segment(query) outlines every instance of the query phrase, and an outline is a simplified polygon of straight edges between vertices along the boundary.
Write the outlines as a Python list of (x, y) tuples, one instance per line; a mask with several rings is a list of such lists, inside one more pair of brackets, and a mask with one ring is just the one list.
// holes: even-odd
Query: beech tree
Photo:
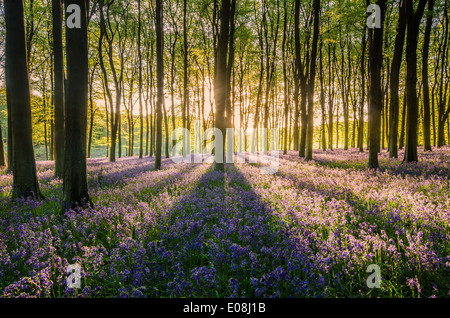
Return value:
[[(220, 26), (220, 30), (215, 61), (214, 87), (216, 110), (215, 123), (215, 127), (221, 131), (223, 138), (226, 134), (226, 111), (227, 75), (226, 77), (227, 69), (227, 61), (229, 41), (230, 21), (230, 17), (231, 7), (230, 0), (223, 0), (221, 7)], [(224, 164), (222, 159), (222, 162), (214, 161), (214, 171), (224, 171)], [(222, 154), (224, 155), (224, 142), (222, 145)], [(218, 149), (214, 150), (218, 152)]]
[(0, 121), (0, 168), (4, 168), (7, 167), (7, 161), (5, 155), (5, 148), (3, 139), (3, 135), (1, 123)]
[(156, 137), (155, 169), (161, 169), (162, 142), (162, 105), (164, 102), (164, 70), (163, 49), (164, 45), (163, 40), (163, 27), (162, 23), (163, 17), (162, 0), (156, 0), (156, 8), (155, 13), (156, 25), (157, 47), (157, 97), (156, 114), (157, 118)]
[(406, 144), (404, 162), (417, 162), (418, 160), (417, 148), (418, 144), (418, 136), (417, 132), (418, 124), (418, 114), (417, 77), (417, 54), (419, 30), (420, 22), (423, 16), (427, 0), (420, 0), (415, 11), (413, 1), (406, 1), (407, 38), (406, 43), (406, 63), (407, 67), (406, 84), (407, 119), (406, 126)]
[(62, 178), (63, 176), (65, 140), (65, 126), (64, 122), (65, 116), (64, 71), (62, 28), (62, 9), (61, 0), (52, 0), (53, 42), (54, 68), (54, 103), (55, 131), (54, 146), (55, 168), (55, 176)]
[(86, 168), (86, 149), (88, 90), (88, 58), (87, 17), (87, 9), (85, 0), (72, 0), (71, 3), (65, 2), (65, 8), (66, 16), (70, 14), (69, 5), (74, 11), (75, 19), (79, 19), (79, 24), (80, 28), (75, 27), (71, 28), (66, 22), (66, 50), (67, 72), (67, 83), (66, 92), (67, 96), (66, 105), (66, 121), (65, 136), (66, 144), (65, 148), (64, 165), (63, 192), (63, 210), (80, 206), (86, 206), (90, 204), (90, 198), (88, 192)]
[[(383, 38), (383, 28), (386, 5), (386, 0), (378, 0), (377, 3), (380, 9), (381, 19), (380, 27), (369, 29), (369, 112), (368, 135), (369, 151), (368, 168), (375, 169), (379, 168), (378, 159), (378, 154), (380, 146), (380, 135), (382, 104), (381, 72), (383, 57), (382, 58)], [(368, 6), (370, 4), (368, 0), (367, 2)]]
[(392, 158), (398, 158), (398, 134), (399, 112), (399, 94), (400, 72), (402, 62), (404, 45), (406, 30), (406, 0), (402, 0), (399, 6), (399, 16), (397, 30), (397, 34), (395, 40), (394, 54), (391, 66), (390, 87), (390, 124), (389, 147), (389, 156)]
[(11, 137), (12, 155), (13, 189), (13, 197), (18, 198), (32, 196), (36, 198), (42, 197), (39, 187), (37, 177), (32, 134), (31, 103), (26, 40), (25, 31), (23, 2), (14, 0), (4, 0), (6, 30), (5, 75), (8, 104), (8, 110), (9, 122), (11, 126)]

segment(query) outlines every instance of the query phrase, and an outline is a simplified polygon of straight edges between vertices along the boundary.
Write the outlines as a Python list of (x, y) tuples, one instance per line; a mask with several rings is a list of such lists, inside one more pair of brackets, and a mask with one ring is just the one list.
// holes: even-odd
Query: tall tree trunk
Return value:
[(3, 136), (1, 122), (0, 123), (0, 168), (4, 168), (7, 167), (7, 162), (5, 154), (5, 150)]
[(314, 0), (313, 11), (314, 9), (314, 30), (311, 51), (311, 55), (309, 72), (308, 93), (308, 123), (307, 134), (306, 151), (305, 160), (309, 161), (312, 160), (313, 145), (314, 123), (314, 99), (315, 87), (316, 65), (317, 51), (318, 47), (320, 20), (320, 0)]
[(227, 124), (226, 128), (234, 128), (232, 117), (233, 113), (231, 98), (231, 94), (232, 90), (231, 83), (232, 74), (234, 63), (235, 47), (234, 42), (230, 39), (234, 39), (235, 29), (235, 20), (236, 0), (231, 0), (230, 17), (230, 27), (228, 56), (228, 60), (226, 76), (226, 81), (227, 85), (226, 92), (226, 118)]
[[(231, 12), (230, 0), (222, 0), (220, 23), (220, 29), (215, 65), (215, 83), (214, 92), (216, 108), (215, 127), (221, 131), (223, 138), (226, 134), (226, 118), (225, 114), (226, 110), (227, 77), (226, 79), (229, 37), (230, 23), (230, 10)], [(213, 167), (215, 171), (224, 171), (224, 167), (223, 158), (221, 158), (220, 162), (215, 161)], [(221, 146), (222, 155), (224, 155), (224, 141)], [(215, 149), (216, 152), (220, 150)]]
[(399, 10), (399, 17), (393, 57), (391, 68), (390, 91), (390, 124), (389, 147), (389, 158), (398, 158), (398, 135), (399, 113), (399, 84), (400, 74), (406, 30), (406, 0), (402, 0)]
[(331, 45), (329, 42), (328, 49), (328, 88), (329, 90), (328, 103), (328, 148), (333, 151), (333, 119), (334, 115), (333, 111), (334, 97), (334, 70), (332, 66), (331, 51)]
[[(50, 105), (52, 105), (54, 110), (54, 60), (53, 55), (52, 53), (50, 60), (50, 83), (51, 87), (50, 88), (51, 96), (50, 101)], [(50, 160), (54, 162), (54, 111), (51, 113), (50, 120)], [(53, 36), (51, 34), (49, 30), (48, 34), (48, 38), (50, 43), (52, 43), (51, 37)]]
[(321, 140), (322, 150), (325, 151), (326, 149), (326, 116), (325, 95), (324, 79), (323, 62), (323, 40), (321, 40), (320, 44), (319, 55), (320, 53), (319, 62), (319, 68), (320, 90), (320, 100), (322, 116), (320, 117), (322, 118), (321, 123)]
[[(258, 141), (257, 143), (258, 133), (257, 129), (258, 129), (260, 118), (260, 112), (262, 95), (264, 75), (265, 70), (264, 61), (264, 48), (262, 32), (262, 27), (258, 26), (258, 37), (259, 41), (260, 59), (260, 69), (259, 76), (258, 89), (255, 108), (255, 117), (253, 126), (255, 138), (253, 138), (253, 143), (251, 146), (251, 151), (257, 151), (258, 147)], [(255, 10), (255, 16), (256, 14), (256, 8)]]
[(44, 134), (44, 139), (45, 151), (46, 155), (45, 157), (48, 162), (49, 158), (49, 152), (48, 141), (47, 122), (47, 101), (46, 78), (46, 74), (43, 74), (43, 78), (42, 76), (43, 81), (42, 85), (43, 89), (42, 102), (43, 110), (43, 114)]
[[(85, 206), (91, 203), (88, 192), (86, 168), (86, 147), (88, 79), (88, 49), (87, 26), (87, 9), (85, 0), (73, 0), (71, 4), (75, 4), (80, 7), (81, 23), (81, 29), (69, 28), (66, 24), (66, 48), (67, 72), (66, 137), (66, 141), (63, 186), (63, 209), (73, 208), (77, 206)], [(68, 4), (66, 1), (65, 6), (66, 13)]]
[[(288, 27), (288, 8), (286, 0), (284, 3), (284, 23), (283, 28), (282, 51), (283, 74), (284, 92), (284, 149), (284, 154), (287, 154), (287, 150), (288, 146), (287, 147), (288, 134), (289, 98), (289, 92), (288, 81), (287, 68), (286, 47)], [(242, 95), (242, 88), (241, 89), (241, 97)], [(242, 82), (242, 76), (241, 79)], [(241, 86), (242, 87), (242, 83)]]
[(360, 152), (364, 152), (364, 121), (365, 123), (364, 114), (364, 109), (366, 97), (366, 57), (366, 46), (367, 42), (366, 39), (367, 31), (367, 27), (364, 27), (362, 42), (362, 49), (360, 65), (361, 87), (360, 105), (358, 133), (358, 147)]
[[(189, 54), (188, 50), (189, 48), (188, 44), (187, 29), (187, 0), (184, 0), (183, 13), (183, 69), (184, 75), (183, 90), (183, 110), (182, 114), (183, 120), (183, 128), (187, 128), (189, 130), (189, 86), (188, 63), (188, 54)], [(183, 155), (185, 156), (190, 148), (190, 140), (185, 139), (186, 136), (183, 136)]]
[(37, 198), (41, 197), (37, 176), (33, 145), (30, 91), (25, 32), (23, 2), (14, 0), (5, 0), (4, 4), (6, 28), (6, 48), (5, 52), (6, 64), (5, 76), (7, 91), (7, 97), (10, 107), (10, 118), (12, 143), (13, 198), (33, 196)]
[[(294, 50), (295, 52), (294, 81), (294, 101), (295, 105), (294, 120), (294, 150), (300, 151), (300, 131), (299, 127), (300, 107), (300, 78), (303, 74), (302, 64), (301, 60), (300, 43), (300, 0), (296, 0), (294, 8), (294, 40), (295, 46)], [(304, 156), (304, 153), (300, 153), (300, 156)], [(303, 106), (302, 109), (303, 112)], [(302, 123), (303, 126), (303, 120)]]
[(412, 1), (406, 1), (406, 8), (407, 31), (406, 52), (406, 60), (407, 68), (406, 83), (407, 105), (406, 141), (406, 147), (405, 151), (404, 162), (418, 162), (418, 156), (417, 152), (418, 138), (417, 132), (418, 124), (418, 112), (417, 81), (417, 53), (419, 29), (420, 22), (422, 18), (427, 0), (420, 0), (416, 12), (414, 12), (414, 5)]
[(433, 13), (435, 0), (428, 0), (428, 8), (424, 40), (422, 54), (422, 71), (423, 93), (423, 104), (424, 110), (423, 127), (424, 149), (426, 151), (431, 151), (431, 131), (430, 97), (429, 87), (428, 72), (428, 67), (429, 49), (431, 32), (432, 28), (433, 18)]
[(90, 114), (89, 118), (90, 118), (89, 129), (88, 142), (87, 157), (91, 159), (91, 155), (92, 139), (93, 135), (94, 117), (96, 110), (94, 110), (93, 93), (93, 88), (95, 71), (97, 64), (95, 64), (92, 70), (92, 71), (89, 82), (89, 106)]
[(440, 79), (438, 102), (438, 131), (437, 135), (438, 139), (437, 143), (439, 148), (445, 145), (445, 132), (444, 134), (446, 120), (449, 118), (450, 108), (449, 104), (446, 108), (447, 101), (448, 81), (443, 80), (446, 72), (447, 72), (448, 58), (449, 53), (448, 50), (449, 22), (448, 11), (447, 7), (444, 7), (443, 21), (444, 32), (443, 41), (440, 46), (439, 55), (442, 60), (440, 70)]
[(155, 165), (155, 169), (158, 170), (161, 168), (162, 140), (162, 105), (164, 102), (164, 75), (163, 44), (163, 23), (162, 0), (156, 0), (156, 10), (155, 14), (156, 22), (157, 53), (157, 95), (156, 114), (157, 118), (156, 137)]
[(65, 105), (64, 82), (64, 68), (62, 34), (62, 9), (61, 0), (52, 0), (53, 41), (54, 65), (54, 101), (55, 131), (54, 144), (55, 166), (55, 177), (62, 178), (64, 169), (65, 135)]
[[(13, 172), (13, 167), (14, 163), (13, 156), (14, 150), (13, 152), (12, 123), (12, 119), (10, 114), (12, 113), (11, 104), (11, 99), (7, 97), (7, 115), (8, 113), (7, 120), (7, 147), (8, 145), (7, 159), (8, 163), (7, 168), (7, 172), (9, 173)], [(9, 90), (7, 84), (6, 87), (6, 96), (10, 95)], [(5, 68), (5, 74), (6, 72), (6, 66)]]
[(378, 0), (377, 4), (378, 4), (381, 10), (381, 28), (376, 28), (373, 30), (369, 30), (369, 72), (370, 76), (369, 89), (369, 120), (368, 133), (369, 153), (368, 168), (372, 169), (376, 169), (379, 167), (378, 160), (378, 155), (380, 142), (381, 114), (383, 105), (382, 102), (381, 71), (383, 60), (382, 54), (383, 44), (383, 28), (385, 12), (386, 0)]
[(139, 153), (139, 158), (142, 159), (144, 154), (144, 149), (143, 145), (144, 139), (144, 123), (143, 112), (142, 89), (143, 82), (142, 77), (142, 63), (141, 40), (141, 0), (138, 0), (138, 58), (139, 68), (138, 72), (139, 80), (138, 88), (139, 100), (139, 110), (140, 130)]
[[(172, 44), (171, 49), (171, 81), (170, 85), (171, 89), (171, 103), (172, 123), (172, 127), (174, 131), (176, 128), (176, 123), (175, 102), (175, 61), (176, 55), (175, 57), (177, 38), (178, 40), (178, 33), (176, 29), (174, 36), (175, 38)], [(174, 151), (177, 140), (173, 140), (172, 143), (172, 156), (176, 155), (175, 154)]]

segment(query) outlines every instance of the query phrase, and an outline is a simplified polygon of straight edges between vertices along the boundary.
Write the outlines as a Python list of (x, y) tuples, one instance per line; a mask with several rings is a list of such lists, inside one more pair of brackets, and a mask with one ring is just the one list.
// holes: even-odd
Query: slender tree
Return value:
[(0, 123), (0, 168), (4, 168), (7, 167), (7, 161), (5, 155), (5, 149), (4, 145), (2, 129), (1, 122)]
[(162, 0), (156, 0), (156, 10), (155, 14), (157, 46), (157, 97), (156, 114), (157, 118), (156, 137), (155, 165), (155, 169), (161, 169), (162, 142), (162, 105), (164, 102), (164, 71), (163, 48), (164, 45), (163, 40), (163, 11)]
[(431, 151), (431, 122), (430, 99), (430, 94), (428, 74), (429, 70), (428, 64), (430, 40), (433, 20), (433, 12), (434, 8), (435, 0), (428, 0), (428, 6), (425, 32), (423, 45), (422, 56), (422, 73), (423, 95), (423, 127), (424, 149), (426, 151)]
[(407, 117), (406, 128), (406, 147), (405, 151), (404, 162), (418, 162), (418, 156), (417, 152), (418, 138), (417, 130), (418, 126), (418, 107), (417, 84), (417, 53), (419, 30), (420, 23), (426, 6), (427, 0), (420, 0), (415, 11), (414, 10), (414, 3), (411, 1), (406, 1), (407, 38), (406, 43), (406, 63), (407, 67), (406, 86)]
[[(183, 83), (183, 110), (182, 112), (183, 128), (190, 130), (189, 119), (190, 98), (189, 89), (189, 64), (188, 66), (189, 58), (188, 28), (187, 21), (187, 5), (188, 1), (184, 0), (183, 7), (183, 76), (184, 74)], [(188, 153), (188, 149), (190, 149), (190, 140), (187, 140), (186, 136), (183, 136), (183, 155), (186, 155)]]
[(306, 145), (306, 151), (305, 160), (309, 161), (312, 160), (313, 145), (314, 123), (314, 98), (315, 88), (316, 66), (316, 62), (318, 46), (320, 22), (320, 0), (314, 0), (313, 8), (314, 12), (314, 18), (313, 35), (311, 53), (309, 72), (308, 89), (308, 115)]
[(448, 103), (447, 93), (449, 85), (449, 81), (444, 78), (448, 78), (448, 74), (447, 67), (448, 69), (449, 44), (449, 20), (448, 9), (446, 5), (443, 11), (443, 19), (442, 23), (443, 33), (442, 39), (439, 45), (439, 49), (438, 58), (440, 62), (439, 70), (436, 69), (436, 74), (439, 74), (440, 79), (438, 87), (437, 108), (438, 112), (437, 117), (438, 121), (437, 138), (437, 144), (439, 148), (445, 145), (445, 133), (444, 135), (445, 122), (449, 119), (450, 111), (450, 103)]
[(402, 0), (399, 6), (399, 16), (393, 58), (391, 66), (390, 91), (390, 116), (389, 152), (389, 156), (392, 158), (398, 158), (398, 135), (399, 113), (399, 88), (400, 74), (406, 30), (406, 0)]
[(379, 167), (378, 160), (378, 156), (380, 141), (381, 115), (383, 106), (382, 95), (381, 71), (383, 59), (382, 55), (383, 43), (383, 27), (385, 15), (386, 0), (378, 0), (377, 3), (380, 9), (381, 19), (381, 24), (379, 28), (369, 29), (369, 114), (368, 133), (369, 153), (368, 168), (372, 169), (376, 169)]
[(64, 82), (64, 68), (62, 34), (62, 9), (61, 0), (52, 0), (53, 45), (54, 63), (54, 105), (55, 129), (54, 145), (55, 167), (55, 176), (61, 178), (63, 177), (64, 166), (65, 138), (65, 110), (64, 112), (65, 105)]
[(139, 70), (138, 68), (139, 76), (138, 92), (139, 96), (139, 110), (140, 130), (139, 153), (139, 158), (142, 159), (144, 154), (143, 146), (144, 140), (144, 124), (143, 111), (142, 88), (143, 84), (142, 71), (142, 63), (141, 40), (141, 30), (142, 26), (141, 19), (141, 0), (138, 0), (138, 36), (137, 34), (138, 40), (138, 56)]
[(365, 26), (363, 31), (362, 44), (362, 50), (360, 64), (361, 89), (360, 103), (359, 116), (358, 139), (358, 147), (360, 152), (364, 152), (364, 123), (365, 121), (364, 116), (364, 112), (366, 97), (366, 53), (367, 39), (366, 41), (367, 35), (367, 27)]

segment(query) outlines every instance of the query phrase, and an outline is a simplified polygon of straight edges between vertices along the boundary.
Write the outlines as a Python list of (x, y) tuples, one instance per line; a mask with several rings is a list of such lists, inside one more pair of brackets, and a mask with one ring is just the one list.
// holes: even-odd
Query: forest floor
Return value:
[[(356, 150), (314, 151), (314, 161), (307, 163), (293, 151), (281, 156), (279, 171), (273, 175), (263, 175), (258, 164), (227, 165), (224, 172), (213, 172), (210, 164), (174, 164), (171, 159), (163, 159), (162, 170), (154, 171), (154, 159), (123, 158), (112, 164), (105, 159), (88, 159), (88, 184), (94, 207), (59, 214), (62, 194), (62, 181), (53, 177), (53, 162), (37, 162), (38, 176), (45, 201), (23, 200), (14, 202), (10, 198), (12, 175), (0, 171), (0, 297), (311, 297), (450, 297), (450, 146), (427, 153), (419, 152), (419, 163), (401, 165), (401, 160), (388, 159), (386, 152), (380, 155), (380, 171), (366, 170), (367, 154)], [(81, 288), (68, 288), (66, 271), (69, 264), (78, 264), (81, 269)], [(367, 269), (371, 263), (379, 266), (381, 277), (380, 288), (370, 288), (366, 282), (371, 274)]]

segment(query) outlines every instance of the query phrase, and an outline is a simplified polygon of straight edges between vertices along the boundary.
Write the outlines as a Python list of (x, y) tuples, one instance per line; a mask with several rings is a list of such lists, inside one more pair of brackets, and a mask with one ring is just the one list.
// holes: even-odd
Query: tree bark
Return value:
[[(183, 19), (183, 72), (184, 76), (183, 87), (183, 109), (182, 114), (183, 124), (183, 128), (187, 128), (189, 130), (189, 98), (189, 87), (188, 64), (188, 57), (189, 51), (188, 53), (189, 45), (188, 47), (187, 28), (187, 0), (184, 0)], [(190, 148), (190, 140), (184, 140), (183, 136), (183, 155), (185, 156)]]
[(406, 58), (407, 70), (406, 83), (407, 105), (406, 141), (406, 145), (405, 154), (403, 162), (417, 162), (418, 160), (417, 148), (418, 142), (417, 128), (418, 124), (418, 112), (417, 81), (417, 53), (419, 29), (420, 22), (422, 18), (427, 0), (420, 0), (415, 13), (414, 10), (413, 1), (406, 1), (406, 8), (407, 31), (406, 52)]
[(31, 103), (25, 31), (23, 2), (14, 0), (5, 0), (4, 4), (6, 28), (6, 46), (5, 53), (6, 63), (5, 76), (8, 102), (10, 113), (9, 112), (11, 126), (13, 173), (13, 197), (18, 198), (25, 198), (31, 196), (38, 198), (42, 197), (40, 191), (37, 177), (32, 135)]
[(319, 60), (319, 69), (320, 91), (320, 100), (322, 116), (321, 117), (321, 142), (322, 150), (325, 151), (326, 149), (326, 116), (325, 95), (324, 79), (323, 62), (323, 39), (320, 43), (320, 47), (319, 52), (320, 55)]
[(430, 43), (430, 39), (432, 27), (433, 19), (433, 13), (435, 0), (428, 0), (428, 8), (425, 31), (423, 47), (422, 54), (422, 71), (423, 93), (423, 105), (424, 109), (423, 126), (424, 150), (427, 151), (431, 151), (431, 131), (430, 96), (429, 88), (428, 69), (429, 49)]
[(383, 105), (382, 102), (381, 71), (383, 60), (382, 54), (383, 44), (383, 27), (384, 21), (386, 0), (378, 0), (377, 4), (380, 6), (381, 12), (381, 28), (376, 28), (373, 30), (369, 30), (369, 72), (370, 76), (369, 89), (369, 121), (368, 134), (369, 152), (368, 169), (376, 169), (379, 167), (378, 160), (378, 155), (380, 142), (381, 114)]
[(138, 55), (139, 71), (138, 69), (139, 75), (138, 83), (139, 105), (139, 111), (140, 129), (139, 152), (139, 158), (142, 159), (144, 154), (144, 125), (143, 111), (142, 90), (143, 83), (142, 76), (142, 63), (141, 40), (141, 0), (138, 0)]
[(328, 148), (333, 151), (333, 120), (334, 114), (333, 110), (334, 96), (334, 70), (332, 66), (332, 58), (331, 45), (329, 42), (328, 49), (328, 86), (329, 90), (328, 97)]
[(406, 30), (406, 13), (405, 9), (406, 0), (403, 0), (399, 8), (399, 17), (393, 57), (391, 68), (390, 91), (390, 124), (389, 147), (389, 158), (398, 158), (398, 136), (399, 114), (399, 84), (400, 74)]
[[(86, 0), (73, 0), (72, 3), (78, 5), (81, 10), (81, 29), (66, 27), (66, 47), (67, 75), (66, 134), (66, 139), (63, 187), (63, 210), (80, 206), (82, 207), (91, 204), (88, 192), (86, 169), (86, 144), (88, 80), (87, 12), (86, 4)], [(65, 6), (66, 13), (68, 4), (66, 1)]]
[(313, 11), (314, 9), (314, 30), (311, 51), (311, 55), (309, 71), (308, 94), (308, 109), (307, 136), (305, 160), (308, 161), (312, 160), (313, 145), (314, 123), (314, 99), (315, 87), (316, 65), (317, 51), (318, 47), (320, 20), (320, 0), (314, 0)]
[(54, 145), (55, 167), (55, 177), (62, 178), (64, 170), (65, 135), (65, 108), (64, 79), (64, 63), (63, 54), (62, 31), (62, 9), (61, 0), (52, 0), (53, 41), (54, 65), (54, 114), (55, 118)]
[[(222, 2), (220, 22), (220, 29), (215, 65), (215, 83), (214, 92), (216, 108), (215, 124), (215, 128), (219, 129), (224, 137), (226, 136), (226, 118), (225, 114), (226, 110), (227, 77), (226, 79), (229, 37), (230, 23), (230, 13), (231, 9), (230, 0), (223, 0)], [(224, 171), (223, 157), (221, 162), (215, 161), (213, 167), (215, 171)], [(224, 146), (225, 142), (223, 142), (221, 146), (222, 154), (225, 155)], [(215, 149), (216, 153), (219, 150)]]
[(3, 136), (1, 122), (0, 123), (0, 168), (4, 168), (7, 167), (7, 163), (5, 155), (5, 150)]
[(364, 109), (366, 97), (366, 80), (365, 76), (366, 72), (366, 48), (367, 40), (366, 42), (367, 31), (367, 27), (364, 27), (362, 42), (362, 49), (360, 65), (361, 86), (360, 109), (359, 115), (358, 138), (358, 147), (360, 152), (364, 152), (364, 121), (365, 123), (364, 114)]
[(157, 55), (157, 95), (156, 114), (157, 118), (156, 137), (155, 165), (155, 169), (158, 170), (161, 168), (162, 142), (162, 105), (164, 102), (164, 75), (163, 44), (163, 23), (162, 0), (156, 0), (156, 8), (155, 17), (156, 21)]

